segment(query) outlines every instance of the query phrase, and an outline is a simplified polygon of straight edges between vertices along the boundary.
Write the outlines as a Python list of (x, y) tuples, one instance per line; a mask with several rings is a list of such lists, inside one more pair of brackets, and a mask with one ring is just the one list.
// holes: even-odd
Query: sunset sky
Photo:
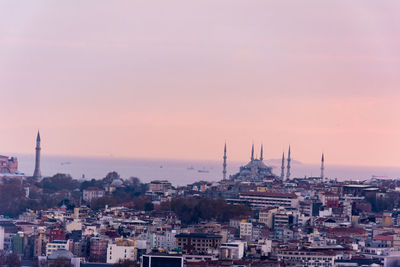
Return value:
[(228, 143), (228, 159), (233, 160), (248, 160), (252, 141), (258, 147), (263, 142), (265, 158), (279, 158), (291, 143), (295, 160), (317, 164), (323, 151), (326, 155), (326, 162), (332, 164), (400, 166), (400, 1), (339, 1), (196, 0), (124, 1), (81, 0), (33, 1), (4, 0), (0, 2), (0, 100), (2, 113), (0, 127), (0, 154), (33, 153), (36, 131), (41, 129), (43, 154), (148, 158), (221, 160), (224, 141)]

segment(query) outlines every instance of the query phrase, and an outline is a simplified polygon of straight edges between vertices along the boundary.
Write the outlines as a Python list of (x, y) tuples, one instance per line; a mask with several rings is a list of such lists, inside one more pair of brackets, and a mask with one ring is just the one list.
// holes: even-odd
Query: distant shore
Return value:
[[(117, 171), (124, 178), (128, 178), (132, 176), (138, 177), (141, 181), (146, 182), (156, 179), (166, 179), (175, 185), (185, 185), (199, 180), (212, 181), (217, 181), (222, 179), (222, 161), (209, 161), (171, 160), (133, 159), (108, 157), (89, 157), (67, 156), (49, 156), (43, 155), (41, 163), (42, 175), (49, 176), (59, 173), (66, 173), (78, 179), (84, 175), (85, 179), (101, 179), (110, 171)], [(400, 167), (375, 167), (353, 166), (330, 165), (326, 162), (325, 171), (325, 175), (330, 178), (336, 178), (339, 180), (364, 180), (372, 178), (373, 175), (379, 178), (387, 178), (396, 179), (400, 177)], [(311, 177), (320, 175), (319, 164), (308, 164), (296, 163), (292, 165), (292, 177)], [(34, 168), (34, 155), (16, 154), (19, 164), (19, 171), (28, 175), (32, 173)], [(227, 171), (228, 175), (238, 172), (240, 166), (248, 162), (232, 162), (228, 161)], [(263, 161), (273, 167), (273, 172), (278, 176), (280, 172), (279, 162), (275, 159)]]

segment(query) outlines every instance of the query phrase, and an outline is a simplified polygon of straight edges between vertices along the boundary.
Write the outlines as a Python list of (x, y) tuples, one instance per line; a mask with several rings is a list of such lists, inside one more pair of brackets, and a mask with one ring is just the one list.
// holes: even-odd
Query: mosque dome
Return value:
[(264, 162), (258, 159), (255, 159), (249, 162), (249, 163), (244, 166), (247, 168), (255, 167), (258, 168), (262, 168), (264, 169), (269, 167), (267, 166), (263, 163)]
[(120, 179), (116, 179), (112, 181), (111, 186), (119, 187), (123, 185), (123, 181)]
[(252, 147), (250, 161), (245, 165), (240, 167), (240, 168), (239, 172), (231, 176), (231, 179), (238, 179), (244, 181), (263, 181), (265, 178), (274, 177), (276, 176), (272, 173), (272, 167), (267, 165), (263, 162), (263, 147), (261, 146), (260, 156), (257, 160), (254, 155), (254, 144)]
[(74, 257), (73, 255), (70, 251), (63, 249), (59, 249), (51, 253), (48, 257), (49, 260), (63, 259), (70, 260)]

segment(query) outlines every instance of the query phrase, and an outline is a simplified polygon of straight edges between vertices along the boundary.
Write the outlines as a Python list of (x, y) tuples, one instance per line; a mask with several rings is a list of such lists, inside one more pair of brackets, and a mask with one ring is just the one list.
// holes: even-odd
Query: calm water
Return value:
[[(103, 178), (109, 171), (117, 171), (123, 179), (132, 176), (140, 178), (144, 183), (156, 179), (166, 179), (170, 181), (175, 185), (183, 185), (201, 180), (212, 181), (219, 181), (222, 177), (222, 162), (202, 161), (153, 160), (109, 158), (91, 158), (63, 156), (49, 156), (43, 155), (41, 162), (42, 175), (46, 176), (50, 176), (56, 173), (67, 173), (71, 175), (75, 178), (81, 178), (84, 174), (86, 179), (97, 178)], [(326, 163), (325, 170), (325, 175), (331, 178), (359, 180), (369, 179), (372, 175), (381, 176), (386, 176), (389, 178), (396, 178), (400, 177), (400, 168), (390, 167), (371, 167), (349, 166), (332, 166)], [(320, 175), (319, 165), (296, 163), (292, 165), (292, 177), (316, 176)], [(27, 174), (32, 174), (34, 167), (34, 155), (17, 155), (19, 162), (19, 170)], [(239, 167), (248, 162), (228, 162), (228, 174), (235, 174), (239, 169)], [(266, 160), (265, 163), (272, 166), (275, 174), (280, 175), (280, 160)], [(209, 172), (198, 172), (198, 170), (205, 170)]]

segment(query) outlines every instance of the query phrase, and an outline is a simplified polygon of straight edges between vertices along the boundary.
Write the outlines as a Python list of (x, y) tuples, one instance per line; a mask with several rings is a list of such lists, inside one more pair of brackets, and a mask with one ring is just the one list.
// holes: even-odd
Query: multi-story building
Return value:
[(247, 239), (251, 239), (252, 234), (253, 226), (251, 222), (244, 221), (240, 223), (240, 238)]
[(176, 230), (171, 230), (173, 231), (168, 231), (162, 234), (154, 234), (153, 237), (153, 247), (156, 248), (161, 248), (169, 251), (175, 248), (176, 248), (176, 240), (175, 236), (176, 234)]
[(222, 236), (213, 234), (195, 233), (182, 233), (175, 236), (176, 237), (177, 247), (181, 249), (185, 253), (197, 252), (198, 253), (205, 253), (209, 249), (217, 249), (220, 247)]
[(90, 245), (89, 260), (92, 262), (101, 262), (105, 263), (106, 262), (107, 250), (108, 241), (109, 240), (98, 237), (94, 237), (90, 239)]
[(299, 213), (304, 214), (306, 216), (311, 216), (312, 214), (312, 201), (310, 200), (306, 200), (304, 201), (300, 201), (299, 204)]
[(50, 229), (49, 234), (49, 242), (52, 242), (56, 240), (66, 240), (66, 234), (65, 230), (57, 228), (53, 229)]
[(240, 241), (233, 241), (235, 242), (223, 243), (221, 244), (220, 248), (221, 254), (220, 252), (221, 259), (241, 259), (243, 258), (246, 247), (246, 242)]
[(339, 203), (339, 196), (336, 194), (329, 192), (319, 192), (318, 196), (324, 206), (334, 207), (338, 205)]
[(270, 210), (272, 209), (266, 208), (268, 209), (263, 209), (259, 211), (259, 217), (258, 222), (267, 225), (272, 225), (272, 216), (270, 214)]
[(275, 229), (281, 227), (289, 226), (293, 224), (294, 222), (294, 217), (295, 217), (292, 211), (286, 211), (285, 209), (279, 208), (273, 215), (273, 228)]
[(45, 256), (46, 252), (46, 244), (49, 242), (48, 235), (47, 236), (45, 230), (40, 230), (34, 241), (34, 257)]
[(150, 182), (148, 185), (148, 191), (154, 193), (164, 193), (169, 190), (172, 186), (171, 183), (166, 180), (157, 180)]
[(69, 250), (69, 241), (67, 240), (55, 240), (46, 244), (46, 256), (47, 256), (51, 255), (54, 251), (61, 250)]
[(283, 250), (278, 253), (278, 261), (287, 266), (320, 266), (329, 267), (334, 266), (335, 259), (340, 259), (340, 253), (337, 253), (329, 251), (319, 251), (297, 250)]
[(21, 255), (21, 256), (24, 255), (25, 242), (24, 233), (22, 232), (18, 232), (17, 234), (12, 237), (12, 250), (14, 254)]
[(112, 244), (108, 244), (107, 249), (107, 258), (106, 262), (109, 263), (116, 263), (121, 260), (128, 260), (135, 261), (136, 259), (136, 245), (134, 241), (130, 240), (123, 240)]
[(84, 189), (83, 192), (83, 200), (87, 202), (91, 202), (92, 200), (97, 199), (105, 196), (105, 191), (101, 189), (93, 187), (89, 187), (91, 188)]
[(292, 193), (265, 192), (244, 192), (239, 194), (239, 198), (238, 202), (245, 203), (249, 204), (252, 207), (256, 209), (260, 209), (268, 207), (286, 207), (297, 208), (298, 204), (298, 199), (296, 195)]

